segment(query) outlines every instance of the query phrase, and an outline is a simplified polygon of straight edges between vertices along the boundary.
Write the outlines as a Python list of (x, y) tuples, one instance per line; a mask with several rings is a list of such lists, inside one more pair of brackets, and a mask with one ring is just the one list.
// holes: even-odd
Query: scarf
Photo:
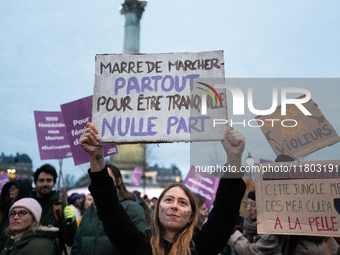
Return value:
[(244, 228), (243, 236), (244, 236), (248, 239), (250, 243), (253, 243), (255, 236), (256, 238), (257, 232), (257, 221), (252, 219), (250, 215), (248, 213), (248, 215), (245, 219), (243, 224)]

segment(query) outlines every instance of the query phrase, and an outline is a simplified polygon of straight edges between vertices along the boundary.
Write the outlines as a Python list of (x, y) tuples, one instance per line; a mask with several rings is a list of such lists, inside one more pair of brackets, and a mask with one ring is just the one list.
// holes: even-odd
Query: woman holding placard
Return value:
[[(216, 195), (214, 207), (207, 221), (200, 231), (193, 229), (197, 221), (198, 207), (192, 194), (185, 186), (178, 184), (168, 186), (161, 194), (156, 205), (153, 217), (151, 230), (144, 233), (137, 230), (119, 203), (113, 182), (109, 176), (104, 162), (103, 149), (99, 142), (98, 130), (92, 123), (88, 123), (86, 131), (80, 139), (81, 146), (89, 155), (91, 168), (89, 172), (92, 181), (89, 188), (97, 205), (98, 215), (103, 223), (106, 234), (121, 253), (128, 255), (140, 254), (151, 255), (170, 255), (219, 254), (229, 237), (239, 214), (239, 207), (245, 191), (245, 184), (238, 174), (234, 174), (233, 179), (230, 178), (232, 174), (227, 177), (231, 179), (222, 178)], [(228, 165), (234, 166), (239, 170), (241, 166), (241, 159), (245, 144), (245, 138), (229, 126), (226, 130), (222, 144), (228, 155)]]

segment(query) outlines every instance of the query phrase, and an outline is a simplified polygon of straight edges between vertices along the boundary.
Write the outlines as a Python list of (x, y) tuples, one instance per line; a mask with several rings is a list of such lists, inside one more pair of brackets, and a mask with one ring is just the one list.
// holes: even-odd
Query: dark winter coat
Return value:
[[(82, 220), (77, 230), (74, 243), (72, 249), (72, 255), (93, 255), (120, 254), (110, 241), (105, 233), (103, 225), (99, 218), (94, 204), (92, 204), (84, 213)], [(141, 231), (145, 231), (145, 220), (144, 211), (142, 207), (135, 202), (130, 200), (125, 199), (118, 195), (120, 203), (129, 216), (132, 222), (136, 225), (137, 229)]]
[[(89, 171), (92, 182), (89, 188), (96, 204), (99, 217), (103, 223), (106, 234), (122, 255), (152, 255), (152, 251), (150, 243), (150, 235), (144, 233), (138, 230), (131, 221), (119, 203), (118, 197), (112, 180), (109, 176), (106, 169), (93, 173)], [(195, 244), (195, 249), (190, 253), (193, 255), (216, 255), (220, 253), (224, 247), (231, 233), (239, 215), (239, 207), (245, 191), (245, 185), (242, 179), (221, 179), (217, 192), (214, 206), (207, 221), (200, 231), (194, 233), (193, 240)], [(165, 255), (169, 253), (172, 244), (163, 240)]]
[[(3, 187), (1, 194), (0, 203), (1, 213), (2, 217), (0, 223), (0, 251), (2, 250), (4, 246), (7, 239), (6, 230), (8, 228), (9, 224), (9, 220), (8, 216), (9, 210), (13, 203), (20, 199), (27, 197), (28, 197), (32, 189), (31, 181), (27, 179), (23, 179), (25, 180), (16, 180), (6, 183)], [(19, 192), (17, 198), (13, 200), (9, 199), (9, 188), (14, 184), (19, 188)]]
[(56, 255), (55, 250), (56, 252), (58, 229), (56, 228), (49, 228), (44, 226), (40, 226), (37, 231), (33, 232), (27, 232), (22, 236), (20, 240), (15, 241), (9, 237), (7, 241), (3, 250), (0, 255)]
[[(32, 197), (38, 201), (42, 208), (42, 214), (40, 222), (41, 225), (48, 226), (52, 225), (59, 228), (59, 232), (58, 236), (60, 245), (60, 250), (62, 251), (65, 244), (69, 246), (73, 246), (74, 237), (76, 233), (77, 228), (77, 224), (76, 220), (71, 224), (67, 226), (66, 221), (62, 215), (61, 222), (57, 222), (53, 212), (53, 206), (54, 202), (59, 200), (59, 192), (53, 190), (48, 196), (44, 197), (37, 197), (36, 191), (32, 192)], [(63, 210), (65, 206), (63, 202)]]

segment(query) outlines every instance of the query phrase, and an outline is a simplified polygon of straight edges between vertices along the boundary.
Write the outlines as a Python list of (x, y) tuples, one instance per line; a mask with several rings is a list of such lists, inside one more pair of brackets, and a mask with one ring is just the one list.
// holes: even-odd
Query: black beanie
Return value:
[(294, 158), (288, 155), (281, 154), (276, 158), (275, 162), (291, 162), (295, 160)]
[(253, 200), (256, 201), (255, 191), (250, 191), (248, 194), (248, 198)]

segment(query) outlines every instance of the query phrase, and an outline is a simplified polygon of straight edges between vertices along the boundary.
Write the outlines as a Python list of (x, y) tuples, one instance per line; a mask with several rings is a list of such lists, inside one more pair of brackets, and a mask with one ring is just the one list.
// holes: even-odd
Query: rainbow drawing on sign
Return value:
[[(214, 92), (217, 97), (218, 98), (221, 105), (221, 106), (223, 105), (220, 97), (216, 90), (211, 86), (205, 83), (200, 82), (196, 82), (207, 87)], [(217, 105), (217, 103), (214, 97), (210, 91), (206, 89), (199, 87), (197, 87), (197, 88), (202, 90), (206, 92), (213, 100), (215, 104), (216, 107)]]

